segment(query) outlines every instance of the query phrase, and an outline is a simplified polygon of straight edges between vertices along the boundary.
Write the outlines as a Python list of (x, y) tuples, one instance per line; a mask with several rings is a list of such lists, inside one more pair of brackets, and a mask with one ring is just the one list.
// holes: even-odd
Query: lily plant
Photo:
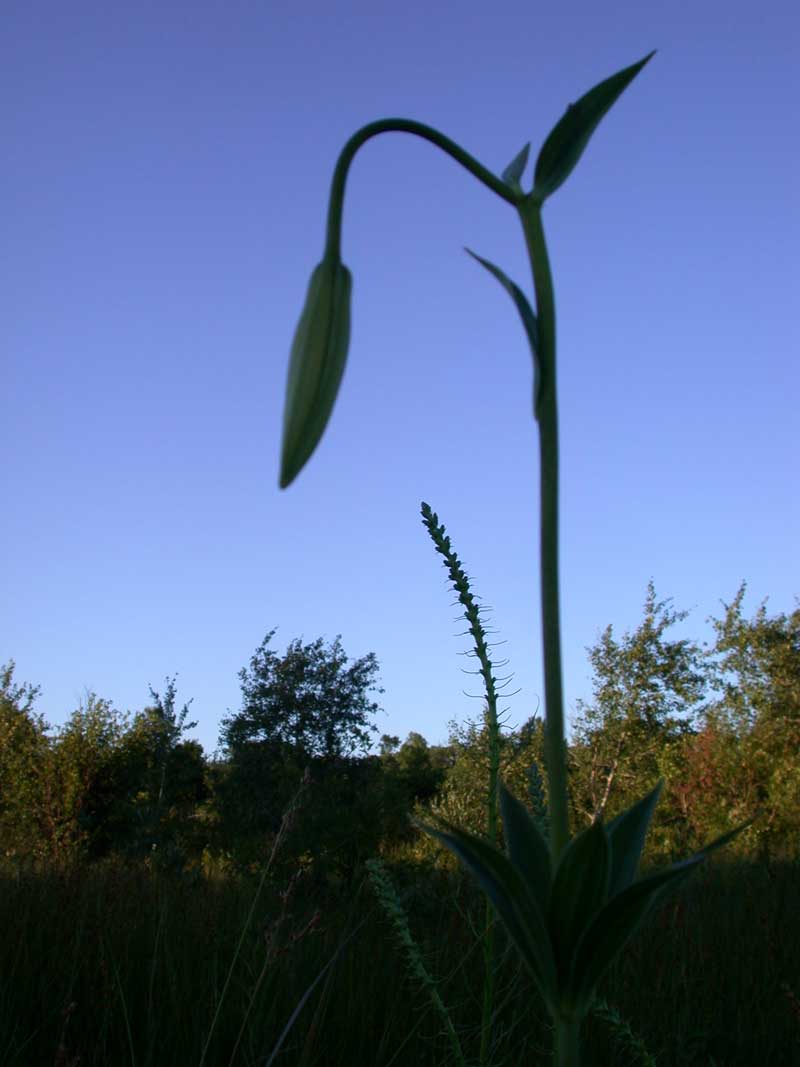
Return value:
[(536, 161), (531, 189), (521, 186), (531, 147), (527, 143), (498, 177), (441, 132), (417, 121), (390, 117), (364, 126), (347, 141), (337, 161), (331, 185), (324, 256), (313, 272), (291, 351), (286, 392), (279, 487), (288, 488), (312, 456), (328, 424), (342, 378), (349, 345), (352, 277), (341, 257), (341, 231), (346, 178), (356, 151), (372, 137), (389, 132), (403, 132), (424, 138), (451, 157), (519, 214), (532, 272), (536, 311), (521, 288), (493, 263), (469, 252), (510, 294), (528, 339), (534, 367), (533, 409), (540, 440), (540, 582), (545, 700), (545, 763), (547, 775), (548, 839), (526, 807), (499, 782), (505, 849), (439, 819), (439, 826), (417, 824), (451, 850), (477, 881), (504, 924), (550, 1013), (554, 1031), (554, 1063), (560, 1067), (577, 1067), (580, 1062), (580, 1028), (595, 999), (599, 980), (650, 911), (691, 874), (706, 856), (749, 826), (749, 822), (719, 837), (695, 855), (664, 870), (636, 877), (647, 831), (664, 781), (659, 782), (649, 794), (606, 824), (600, 817), (587, 828), (570, 837), (562, 680), (559, 589), (559, 450), (556, 372), (556, 328), (553, 284), (542, 221), (543, 206), (574, 170), (598, 124), (655, 53), (651, 53), (596, 85), (570, 106), (545, 139)]

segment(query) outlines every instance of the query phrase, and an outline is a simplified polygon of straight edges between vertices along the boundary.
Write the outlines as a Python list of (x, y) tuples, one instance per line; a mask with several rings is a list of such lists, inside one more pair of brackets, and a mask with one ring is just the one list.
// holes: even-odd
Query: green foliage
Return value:
[[(302, 996), (355, 926), (353, 914), (369, 919), (303, 1008), (276, 1063), (289, 1067), (441, 1067), (454, 1061), (443, 1021), (408, 970), (370, 884), (323, 904), (298, 881), (275, 948), (272, 935), (284, 909), (279, 894), (266, 885), (247, 926), (256, 891), (251, 880), (203, 879), (192, 885), (142, 869), (106, 861), (65, 874), (7, 874), (0, 864), (0, 1063), (96, 1067), (137, 1063), (138, 1067), (198, 1066), (216, 1008), (220, 1008), (204, 1067), (237, 1067), (265, 1063)], [(800, 940), (796, 870), (788, 865), (718, 864), (703, 873), (643, 927), (601, 984), (600, 995), (639, 1038), (623, 1041), (623, 1022), (612, 1026), (603, 1008), (586, 1019), (585, 1044), (591, 1067), (645, 1067), (641, 1046), (649, 1048), (659, 1067), (743, 1067), (789, 1063), (799, 1034), (791, 996), (800, 994), (796, 947)], [(450, 879), (388, 865), (413, 937), (449, 1011), (469, 1064), (477, 1063), (479, 1038), (475, 991), (482, 979), (482, 962), (469, 921), (481, 918), (483, 901), (464, 878)], [(503, 941), (499, 964), (493, 1067), (544, 1063), (552, 1040), (543, 1005)], [(304, 937), (304, 932), (321, 906), (319, 927)], [(232, 974), (231, 967), (243, 930), (245, 934)]]
[[(163, 697), (151, 689), (151, 705), (127, 718), (93, 694), (54, 732), (36, 710), (37, 687), (15, 683), (13, 662), (0, 671), (0, 848), (6, 856), (66, 864), (118, 854), (171, 869), (197, 868), (204, 862), (256, 869), (269, 849), (283, 811), (307, 766), (312, 770), (315, 787), (285, 855), (312, 865), (323, 880), (351, 878), (363, 859), (378, 850), (448, 867), (451, 855), (429, 837), (416, 835), (407, 818), (413, 812), (425, 821), (436, 814), (478, 835), (486, 830), (486, 785), (490, 763), (486, 723), (452, 724), (448, 744), (435, 747), (413, 731), (404, 741), (384, 734), (378, 756), (312, 757), (287, 743), (253, 740), (218, 759), (206, 760), (198, 743), (186, 739), (189, 704), (179, 711), (174, 682), (168, 679)], [(797, 636), (798, 613), (770, 616), (762, 606), (746, 619), (740, 593), (718, 621), (719, 638), (699, 665), (695, 641), (672, 641), (668, 627), (683, 618), (648, 590), (643, 623), (619, 639), (609, 626), (589, 657), (595, 672), (595, 700), (582, 710), (568, 760), (576, 830), (588, 824), (600, 803), (624, 727), (631, 723), (631, 742), (622, 749), (605, 810), (610, 818), (663, 777), (665, 786), (644, 852), (647, 863), (677, 859), (756, 814), (757, 820), (731, 847), (741, 857), (794, 858), (800, 841), (797, 719), (792, 701), (800, 676)], [(545, 839), (548, 832), (544, 791), (544, 723), (535, 718), (503, 734), (499, 773), (515, 795), (525, 797)], [(708, 668), (713, 688), (713, 702), (699, 680)]]
[(52, 857), (61, 862), (73, 862), (105, 853), (112, 845), (108, 831), (113, 818), (119, 814), (120, 802), (124, 802), (124, 763), (120, 752), (126, 724), (125, 719), (109, 701), (89, 692), (85, 701), (72, 714), (51, 743), (49, 757), (42, 765), (42, 801), (46, 805), (49, 849)]
[(203, 749), (197, 742), (180, 740), (183, 731), (197, 724), (185, 722), (188, 705), (176, 715), (174, 681), (169, 681), (164, 699), (151, 689), (154, 705), (131, 718), (117, 711), (110, 702), (91, 693), (52, 736), (45, 733), (50, 727), (32, 711), (37, 689), (13, 686), (13, 665), (3, 670), (0, 706), (0, 836), (4, 853), (65, 866), (117, 853), (182, 868), (189, 854), (203, 851), (192, 820), (205, 794)]
[(229, 752), (255, 741), (288, 746), (303, 757), (346, 757), (357, 751), (367, 751), (370, 742), (369, 733), (376, 730), (369, 718), (379, 710), (378, 704), (369, 700), (367, 694), (377, 688), (373, 683), (379, 667), (373, 652), (349, 665), (339, 637), (326, 649), (322, 637), (304, 646), (298, 638), (290, 643), (282, 657), (267, 647), (275, 633), (274, 628), (266, 636), (252, 657), (248, 668), (243, 668), (239, 675), (243, 697), (241, 711), (223, 719), (219, 743)]
[(606, 79), (586, 93), (575, 103), (569, 105), (565, 114), (549, 134), (540, 151), (535, 168), (533, 197), (541, 203), (561, 186), (577, 164), (597, 126), (622, 93), (654, 55), (654, 50), (641, 60)]
[(452, 759), (451, 749), (445, 746), (430, 746), (425, 738), (417, 732), (411, 731), (399, 748), (389, 767), (401, 785), (409, 807), (415, 802), (424, 802), (432, 799), (438, 794)]
[(207, 837), (213, 853), (227, 855), (237, 868), (255, 870), (260, 868), (280, 827), (283, 811), (301, 780), (308, 763), (287, 745), (254, 740), (237, 744), (225, 757), (210, 762), (207, 779), (212, 799), (204, 808), (203, 817)]
[[(796, 799), (800, 794), (800, 764), (796, 756), (800, 748), (800, 610), (768, 616), (764, 600), (750, 619), (745, 618), (742, 609), (746, 586), (743, 582), (732, 602), (724, 605), (723, 617), (711, 619), (717, 639), (708, 651), (712, 687), (717, 696), (705, 712), (703, 729), (687, 749), (684, 781), (690, 820), (698, 835), (723, 826), (730, 819), (758, 813), (760, 817), (748, 836), (756, 842), (762, 861), (773, 855), (792, 856), (800, 838), (800, 812)], [(743, 853), (751, 843), (742, 841), (739, 848)]]
[(379, 859), (373, 858), (366, 862), (369, 879), (384, 911), (392, 924), (397, 939), (405, 955), (409, 972), (426, 992), (444, 1027), (450, 1041), (454, 1062), (465, 1067), (465, 1061), (461, 1044), (450, 1014), (440, 994), (437, 981), (426, 966), (421, 950), (410, 930), (408, 916), (385, 865)]
[[(652, 581), (648, 584), (643, 619), (637, 628), (616, 640), (611, 623), (588, 653), (593, 675), (594, 702), (577, 701), (578, 714), (573, 724), (573, 745), (571, 753), (571, 794), (577, 826), (627, 805), (649, 788), (664, 772), (665, 753), (690, 734), (705, 695), (707, 677), (702, 651), (694, 641), (668, 638), (666, 633), (689, 614), (671, 609), (669, 600), (658, 601)], [(654, 847), (669, 853), (680, 818), (679, 809), (669, 791), (653, 825)]]
[(39, 769), (48, 752), (47, 723), (33, 708), (40, 689), (27, 683), (18, 684), (14, 682), (15, 665), (13, 660), (0, 668), (0, 855), (12, 856), (41, 848), (44, 828), (40, 823), (39, 798)]
[[(442, 786), (434, 798), (415, 804), (414, 815), (425, 822), (431, 816), (443, 818), (479, 835), (486, 831), (486, 795), (490, 756), (489, 733), (485, 721), (481, 724), (467, 721), (464, 725), (451, 721), (447, 750), (450, 754), (450, 764), (445, 771)], [(532, 718), (517, 730), (510, 730), (503, 734), (497, 775), (519, 795), (530, 794), (533, 785), (530, 808), (542, 833), (547, 837), (546, 800), (541, 785), (544, 763), (544, 745), (543, 724), (540, 719)], [(416, 839), (410, 853), (418, 859), (448, 865), (448, 855), (435, 840), (423, 836)], [(498, 825), (498, 840), (502, 840), (502, 826)]]
[(199, 841), (192, 841), (195, 829), (191, 821), (197, 809), (208, 795), (202, 746), (198, 742), (183, 739), (183, 733), (197, 726), (196, 721), (186, 722), (191, 700), (178, 712), (176, 708), (176, 679), (167, 678), (163, 697), (151, 687), (149, 691), (153, 703), (135, 715), (122, 741), (121, 761), (129, 790), (128, 831), (125, 849), (130, 856), (147, 857), (150, 863), (181, 870), (191, 853), (197, 853)]
[(525, 807), (501, 786), (506, 847), (504, 854), (487, 841), (440, 818), (437, 826), (418, 824), (454, 853), (487, 895), (530, 973), (556, 1025), (557, 1052), (562, 1053), (565, 1043), (574, 1058), (578, 1031), (595, 998), (596, 985), (654, 907), (675, 891), (704, 859), (736, 837), (745, 827), (730, 830), (689, 859), (636, 879), (646, 833), (661, 784), (652, 793), (605, 826), (601, 818), (573, 837), (552, 866), (541, 859), (548, 847)]
[(259, 864), (269, 836), (275, 833), (286, 805), (308, 767), (314, 786), (286, 849), (286, 857), (311, 857), (315, 875), (323, 880), (333, 875), (351, 877), (361, 855), (375, 847), (383, 828), (382, 820), (369, 814), (384, 802), (379, 759), (359, 760), (352, 754), (366, 751), (375, 728), (370, 719), (379, 706), (368, 699), (379, 666), (373, 652), (349, 665), (339, 637), (326, 649), (321, 638), (310, 644), (293, 641), (282, 658), (268, 647), (275, 631), (269, 632), (240, 676), (243, 698), (241, 711), (224, 719), (220, 738), (224, 756), (215, 772), (216, 840), (230, 852), (239, 867)]
[[(469, 628), (474, 647), (471, 653), (479, 662), (478, 674), (483, 677), (485, 696), (484, 722), (487, 744), (487, 770), (483, 803), (486, 813), (486, 838), (494, 843), (498, 836), (498, 813), (497, 806), (498, 778), (503, 742), (497, 705), (498, 693), (502, 688), (494, 674), (496, 667), (490, 656), (486, 631), (476, 599), (471, 589), (469, 578), (445, 530), (430, 506), (423, 502), (421, 508), (424, 524), (443, 559)], [(490, 902), (487, 898), (482, 939), (485, 968), (483, 990), (482, 1035), (480, 1061), (482, 1066), (487, 1064), (492, 1037), (492, 1018), (494, 1009), (495, 945), (495, 924)], [(535, 323), (524, 295), (495, 267), (483, 260), (479, 260), (503, 283), (517, 301), (524, 319), (526, 310), (530, 315), (532, 349), (536, 346)], [(524, 150), (503, 173), (504, 180), (518, 186), (528, 152)]]
[(471, 590), (470, 581), (461, 561), (452, 547), (451, 539), (446, 533), (445, 528), (428, 504), (422, 502), (421, 509), (424, 524), (433, 541), (437, 552), (443, 556), (444, 563), (467, 622), (474, 646), (470, 654), (477, 658), (479, 665), (478, 672), (483, 680), (486, 700), (484, 720), (487, 732), (488, 752), (488, 762), (485, 791), (486, 831), (489, 839), (494, 840), (497, 835), (497, 803), (496, 799), (499, 767), (502, 744), (501, 729), (497, 706), (499, 687), (494, 672), (496, 667), (490, 656), (486, 632), (481, 616), (482, 610)]
[(741, 738), (762, 722), (790, 720), (800, 721), (800, 603), (790, 615), (783, 613), (768, 617), (765, 598), (750, 620), (743, 616), (742, 607), (747, 585), (743, 581), (732, 602), (723, 606), (725, 610), (721, 618), (711, 618), (717, 639), (709, 653), (713, 660), (712, 685), (720, 698), (709, 707), (709, 717), (726, 722)]

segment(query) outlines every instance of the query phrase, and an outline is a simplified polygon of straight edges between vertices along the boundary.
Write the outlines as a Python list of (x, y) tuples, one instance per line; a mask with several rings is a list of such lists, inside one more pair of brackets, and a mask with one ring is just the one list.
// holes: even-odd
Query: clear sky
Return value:
[(692, 614), (679, 633), (708, 639), (707, 618), (748, 579), (747, 613), (768, 595), (770, 611), (791, 611), (800, 588), (797, 478), (800, 16), (794, 2), (536, 3), (419, 2), (40, 2), (5, 0), (0, 48), (1, 197), (0, 314), (2, 489), (0, 663), (15, 658), (18, 678), (42, 685), (39, 709), (57, 726), (91, 689), (123, 710), (137, 710), (174, 672), (206, 749), (215, 749), (220, 718), (241, 705), (237, 674), (271, 628), (278, 653), (293, 639), (341, 638), (351, 660), (373, 651), (380, 662), (379, 731), (446, 741), (448, 721), (480, 715), (479, 680), (462, 674), (467, 644), (443, 567), (418, 517), (422, 499), (437, 510), (491, 615), (519, 693), (505, 702), (513, 724), (542, 709), (537, 553), (537, 440), (531, 405), (532, 366), (515, 310), (503, 290), (462, 251), (467, 244), (530, 289), (522, 235), (515, 212), (429, 144), (400, 133), (375, 139), (357, 156), (348, 184), (342, 256), (354, 274), (352, 346), (339, 400), (321, 447), (292, 488), (278, 491), (278, 458), (288, 352), (311, 270), (320, 257), (330, 177), (340, 148), (360, 124), (390, 115), (434, 124), (498, 173), (529, 139), (535, 152), (570, 100), (655, 48), (659, 52), (602, 123), (575, 172), (544, 209), (557, 300), (562, 434), (562, 582), (567, 705), (591, 695), (585, 650), (609, 621), (622, 630), (639, 624), (648, 580)]

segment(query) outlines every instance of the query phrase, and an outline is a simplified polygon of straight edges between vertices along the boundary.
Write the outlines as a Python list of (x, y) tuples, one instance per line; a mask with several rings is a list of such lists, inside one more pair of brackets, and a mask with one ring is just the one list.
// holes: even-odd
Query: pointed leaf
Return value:
[(562, 853), (552, 882), (548, 922), (559, 965), (559, 973), (564, 979), (568, 975), (574, 951), (583, 933), (607, 899), (610, 859), (610, 850), (606, 831), (600, 820), (571, 839)]
[(529, 141), (502, 172), (502, 180), (515, 189), (520, 189), (520, 181), (526, 167), (531, 146)]
[(667, 893), (678, 887), (694, 870), (703, 858), (694, 857), (674, 865), (666, 870), (641, 879), (609, 900), (590, 923), (576, 949), (567, 992), (568, 1003), (579, 1013), (585, 1012), (591, 1002), (595, 987), (599, 979), (640, 925), (653, 905)]
[(550, 939), (544, 919), (535, 898), (528, 892), (525, 884), (510, 860), (495, 848), (476, 836), (459, 829), (443, 819), (438, 819), (446, 829), (440, 830), (414, 819), (415, 824), (439, 841), (454, 853), (478, 882), (507, 928), (508, 933), (515, 944), (547, 1003), (553, 1007), (557, 999), (557, 981), (555, 965)]
[(351, 273), (339, 260), (326, 257), (312, 273), (304, 307), (296, 330), (291, 352), (285, 399), (280, 480), (280, 488), (286, 488), (293, 481), (313, 453), (327, 425), (344, 371), (349, 343), (350, 321)]
[(664, 784), (662, 778), (648, 795), (608, 823), (606, 828), (611, 846), (611, 875), (609, 887), (609, 896), (613, 896), (633, 883), (640, 859), (650, 821)]
[[(687, 860), (682, 862), (688, 863), (701, 862), (708, 856), (718, 849), (723, 847), (754, 822), (754, 818), (747, 821), (734, 829), (727, 832), (714, 839), (711, 843), (696, 853)], [(668, 895), (670, 888), (668, 885), (663, 892), (657, 890), (654, 901), (654, 906), (657, 906), (661, 901), (662, 896)]]
[(656, 52), (652, 52), (642, 60), (622, 70), (597, 85), (568, 108), (566, 113), (549, 134), (543, 145), (538, 157), (535, 170), (533, 196), (541, 203), (564, 182), (576, 165), (598, 124), (624, 90)]
[(698, 851), (697, 856), (704, 858), (720, 848), (727, 844), (756, 821), (755, 816), (737, 827), (721, 835)]
[(522, 320), (528, 339), (534, 365), (534, 378), (533, 401), (534, 415), (538, 420), (538, 412), (540, 397), (540, 381), (541, 377), (538, 353), (538, 329), (536, 317), (524, 293), (502, 270), (492, 263), (466, 248), (467, 252), (496, 278), (509, 294), (514, 302)]
[(500, 804), (505, 838), (508, 855), (537, 901), (543, 915), (547, 914), (551, 877), (549, 849), (537, 825), (523, 804), (500, 782)]

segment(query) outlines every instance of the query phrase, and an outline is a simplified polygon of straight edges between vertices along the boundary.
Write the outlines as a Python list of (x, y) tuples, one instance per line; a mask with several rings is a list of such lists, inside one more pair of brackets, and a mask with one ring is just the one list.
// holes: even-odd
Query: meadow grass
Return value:
[[(181, 1066), (199, 1064), (215, 1014), (217, 1022), (205, 1057), (208, 1067), (265, 1064), (294, 1010), (351, 930), (365, 922), (308, 998), (273, 1063), (290, 1067), (353, 1065), (443, 1067), (454, 1062), (451, 1041), (428, 996), (410, 974), (365, 878), (339, 897), (307, 892), (298, 881), (279, 952), (267, 936), (284, 910), (278, 885), (266, 884), (248, 926), (224, 999), (222, 995), (258, 881), (229, 878), (188, 883), (117, 864), (68, 872), (2, 872), (0, 886), (0, 1065), (20, 1067)], [(660, 1067), (790, 1065), (800, 1062), (800, 976), (795, 948), (800, 941), (800, 911), (796, 908), (799, 866), (713, 862), (652, 916), (600, 984), (600, 997), (611, 1007), (587, 1018), (583, 1049), (588, 1062), (597, 1066), (647, 1063), (635, 1049), (638, 1041)], [(460, 874), (387, 862), (415, 939), (444, 996), (468, 1065), (479, 1062), (484, 958), (471, 927), (482, 928), (484, 899), (471, 881)], [(513, 1067), (520, 1062), (547, 1063), (553, 1037), (545, 1008), (499, 926), (491, 1064)], [(321, 918), (313, 931), (292, 941), (318, 910)]]

